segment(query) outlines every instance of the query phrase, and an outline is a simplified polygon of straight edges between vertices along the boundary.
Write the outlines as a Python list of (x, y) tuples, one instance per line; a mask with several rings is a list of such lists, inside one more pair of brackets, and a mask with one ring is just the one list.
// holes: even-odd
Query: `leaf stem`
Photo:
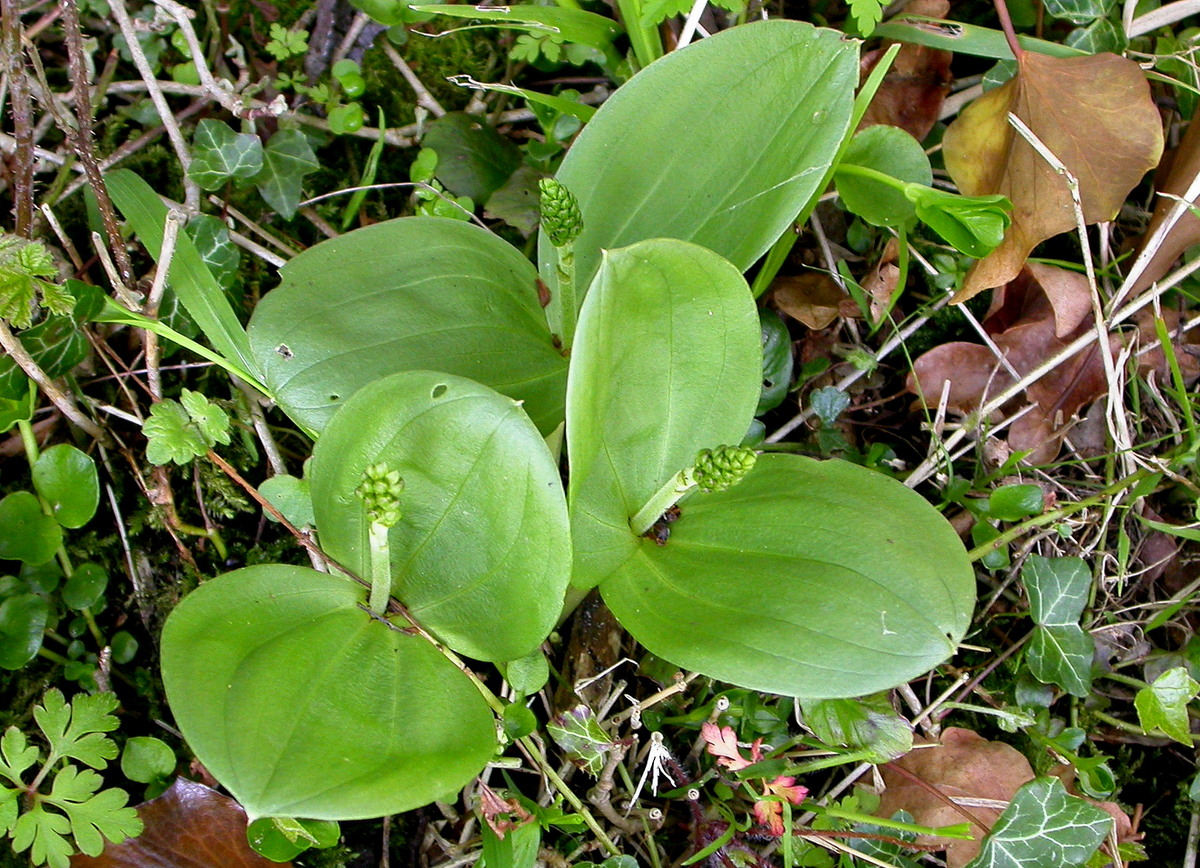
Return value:
[(387, 607), (391, 589), (390, 553), (387, 527), (380, 523), (372, 521), (369, 525), (368, 537), (369, 557), (368, 578), (371, 584), (369, 607), (376, 615), (383, 615)]
[(662, 515), (685, 495), (698, 485), (689, 468), (680, 471), (671, 477), (659, 490), (655, 492), (641, 509), (630, 518), (630, 525), (635, 534), (639, 536), (647, 532)]
[(558, 282), (562, 350), (565, 355), (570, 351), (577, 322), (578, 309), (575, 276), (574, 241), (559, 248), (555, 248), (556, 266)]
[(1020, 46), (1005, 0), (993, 0), (1002, 30), (1015, 59), (1019, 62), (1023, 59), (1024, 49)]

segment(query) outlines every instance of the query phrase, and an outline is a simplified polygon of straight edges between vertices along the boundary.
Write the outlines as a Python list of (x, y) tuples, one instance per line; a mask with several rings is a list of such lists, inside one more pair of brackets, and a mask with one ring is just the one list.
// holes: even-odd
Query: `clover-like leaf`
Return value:
[(1189, 746), (1193, 745), (1187, 704), (1200, 693), (1200, 684), (1191, 678), (1185, 667), (1175, 667), (1164, 672), (1149, 687), (1139, 690), (1135, 697), (1135, 705), (1142, 727), (1148, 732), (1158, 731), (1177, 741)]
[(1070, 795), (1057, 778), (1040, 776), (1020, 788), (987, 837), (978, 856), (970, 862), (967, 868), (1010, 868), (1014, 866), (1054, 865), (1063, 867), (1081, 865), (1096, 851), (1114, 823), (1111, 815), (1083, 799)]
[(235, 133), (226, 123), (210, 118), (200, 120), (193, 138), (192, 161), (187, 174), (205, 190), (215, 190), (231, 179), (250, 179), (262, 169), (264, 160), (262, 143), (256, 135), (244, 133)]
[(283, 217), (290, 220), (295, 214), (302, 195), (303, 178), (319, 169), (317, 158), (303, 132), (296, 129), (278, 131), (269, 140), (262, 156), (262, 167), (253, 180), (264, 200)]
[(1081, 629), (1079, 622), (1093, 582), (1085, 563), (1080, 558), (1049, 558), (1031, 555), (1022, 570), (1021, 578), (1030, 600), (1031, 614), (1036, 626), (1026, 658), (1030, 670), (1037, 679), (1045, 683), (1055, 683), (1074, 696), (1088, 696), (1091, 682), (1091, 665), (1094, 648), (1092, 637)]
[(202, 455), (218, 443), (226, 444), (230, 442), (229, 419), (224, 410), (212, 404), (203, 395), (184, 388), (179, 402), (168, 399), (152, 405), (149, 416), (143, 425), (143, 432), (148, 439), (147, 459), (156, 464), (164, 464), (172, 461), (180, 465)]

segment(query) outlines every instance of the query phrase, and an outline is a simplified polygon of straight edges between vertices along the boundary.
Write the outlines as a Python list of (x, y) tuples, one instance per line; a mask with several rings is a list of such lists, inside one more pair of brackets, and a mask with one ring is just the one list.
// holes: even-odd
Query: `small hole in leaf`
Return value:
[(434, 399), (442, 397), (447, 392), (448, 388), (445, 384), (438, 384), (433, 389), (430, 396)]
[(330, 402), (335, 402), (339, 400), (340, 399), (340, 395), (336, 394), (332, 394), (328, 397)]

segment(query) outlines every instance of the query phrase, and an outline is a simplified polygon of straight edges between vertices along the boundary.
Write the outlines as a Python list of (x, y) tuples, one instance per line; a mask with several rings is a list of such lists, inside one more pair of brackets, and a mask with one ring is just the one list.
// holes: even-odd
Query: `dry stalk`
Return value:
[(17, 236), (32, 238), (32, 220), (34, 193), (34, 134), (32, 116), (32, 103), (25, 71), (25, 61), (22, 49), (20, 12), (16, 0), (0, 0), (0, 44), (8, 60), (6, 72), (9, 89), (9, 100), (15, 138), (15, 157), (12, 180), (14, 231)]

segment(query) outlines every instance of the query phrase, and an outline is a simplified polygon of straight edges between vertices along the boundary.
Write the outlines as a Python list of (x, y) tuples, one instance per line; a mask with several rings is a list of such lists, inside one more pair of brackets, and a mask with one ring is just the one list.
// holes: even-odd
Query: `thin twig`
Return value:
[(385, 54), (406, 80), (416, 95), (418, 105), (424, 108), (436, 117), (441, 117), (446, 114), (446, 111), (415, 74), (389, 40), (384, 39), (381, 43)]
[[(68, 133), (78, 157), (87, 175), (120, 276), (125, 283), (131, 283), (133, 279), (132, 266), (120, 232), (117, 216), (93, 150), (92, 103), (76, 0), (59, 0), (68, 54), (68, 64), (73, 86), (77, 127)], [(135, 45), (137, 38), (130, 37)]]
[(25, 69), (25, 56), (21, 48), (21, 22), (16, 0), (0, 0), (0, 25), (3, 29), (0, 42), (8, 59), (6, 72), (9, 89), (9, 102), (15, 136), (15, 161), (13, 171), (13, 210), (15, 235), (32, 239), (32, 212), (34, 196), (34, 136), (32, 116), (32, 105)]
[(56, 382), (50, 378), (25, 349), (16, 335), (11, 332), (6, 323), (0, 320), (0, 345), (28, 377), (33, 380), (65, 417), (95, 440), (103, 445), (111, 445), (112, 442), (107, 432), (84, 414), (78, 407), (72, 397), (63, 392)]
[[(153, 319), (157, 319), (160, 304), (166, 287), (167, 279), (183, 217), (180, 211), (171, 209), (167, 213), (164, 224), (163, 240), (154, 278), (143, 311), (145, 315)], [(160, 355), (158, 337), (155, 333), (147, 329), (143, 329), (143, 337), (149, 388), (154, 401), (161, 401), (163, 397), (161, 375), (159, 368)]]

